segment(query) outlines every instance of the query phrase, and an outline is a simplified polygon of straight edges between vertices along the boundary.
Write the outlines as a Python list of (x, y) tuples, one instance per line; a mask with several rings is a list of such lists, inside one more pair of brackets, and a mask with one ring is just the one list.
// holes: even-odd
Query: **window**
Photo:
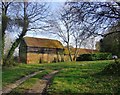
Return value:
[(37, 47), (27, 47), (27, 52), (36, 52), (36, 54), (39, 50), (39, 48)]

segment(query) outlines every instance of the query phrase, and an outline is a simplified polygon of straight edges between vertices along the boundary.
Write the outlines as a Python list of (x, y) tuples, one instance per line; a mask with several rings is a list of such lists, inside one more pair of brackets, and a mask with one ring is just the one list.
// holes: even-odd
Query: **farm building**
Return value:
[[(19, 52), (20, 62), (23, 62), (28, 64), (33, 63), (48, 63), (55, 62), (66, 61), (70, 60), (69, 57), (68, 49), (64, 47), (63, 46), (61, 42), (57, 40), (48, 39), (42, 38), (26, 37), (24, 37), (24, 38), (21, 42), (19, 49)], [(88, 54), (98, 52), (97, 50), (88, 49), (84, 49), (80, 48), (78, 50), (78, 55), (83, 54)], [(75, 49), (76, 48), (71, 48), (71, 52), (72, 58), (74, 57)]]
[[(100, 52), (97, 50), (89, 49), (81, 48), (77, 48), (78, 54), (77, 52), (78, 56), (84, 54), (90, 54)], [(67, 48), (64, 48), (64, 60), (69, 60), (69, 52)], [(71, 53), (72, 57), (73, 60), (74, 57), (74, 53), (75, 55), (76, 48), (70, 48)]]
[(48, 63), (56, 61), (62, 61), (63, 57), (64, 57), (63, 53), (64, 49), (63, 46), (60, 41), (56, 40), (47, 39), (41, 38), (28, 37), (24, 37), (24, 38), (21, 42), (19, 49), (19, 53), (20, 61), (28, 64), (33, 63), (39, 63), (46, 62)]

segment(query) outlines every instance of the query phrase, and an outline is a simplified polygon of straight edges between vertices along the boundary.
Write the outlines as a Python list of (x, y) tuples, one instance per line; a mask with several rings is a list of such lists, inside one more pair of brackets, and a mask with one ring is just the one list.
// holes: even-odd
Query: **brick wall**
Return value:
[[(61, 61), (61, 55), (57, 54), (59, 55), (55, 54), (46, 54), (32, 53), (27, 53), (27, 64), (36, 63), (34, 64), (39, 63), (46, 63), (57, 62), (58, 60)], [(62, 54), (62, 56), (63, 56), (63, 55)]]

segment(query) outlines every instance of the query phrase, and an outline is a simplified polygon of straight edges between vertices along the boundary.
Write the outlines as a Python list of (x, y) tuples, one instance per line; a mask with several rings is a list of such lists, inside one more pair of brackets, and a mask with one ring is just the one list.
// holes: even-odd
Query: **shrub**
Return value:
[(83, 61), (87, 60), (88, 61), (92, 60), (91, 57), (92, 59), (91, 54), (83, 54), (81, 55), (78, 57), (77, 57), (76, 61)]
[(112, 59), (112, 54), (110, 53), (95, 53), (93, 54), (83, 54), (79, 56), (76, 60), (77, 61), (89, 61), (102, 60), (107, 60)]
[(15, 66), (19, 64), (15, 62), (14, 59), (10, 59), (12, 60), (6, 61), (7, 62), (3, 64), (3, 66), (10, 67), (11, 66)]
[(118, 62), (115, 62), (106, 66), (103, 70), (102, 72), (105, 74), (109, 74), (109, 75), (113, 74), (116, 75), (120, 75), (119, 71), (120, 73), (120, 59), (118, 60), (116, 61)]

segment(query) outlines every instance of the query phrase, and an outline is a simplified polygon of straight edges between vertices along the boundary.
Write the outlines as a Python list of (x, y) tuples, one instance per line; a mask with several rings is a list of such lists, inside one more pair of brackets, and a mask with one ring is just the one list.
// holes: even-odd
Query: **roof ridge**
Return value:
[(58, 40), (54, 39), (44, 38), (32, 37), (22, 37), (25, 38), (30, 38), (39, 39), (46, 40), (44, 39), (49, 40), (53, 40), (61, 42)]

